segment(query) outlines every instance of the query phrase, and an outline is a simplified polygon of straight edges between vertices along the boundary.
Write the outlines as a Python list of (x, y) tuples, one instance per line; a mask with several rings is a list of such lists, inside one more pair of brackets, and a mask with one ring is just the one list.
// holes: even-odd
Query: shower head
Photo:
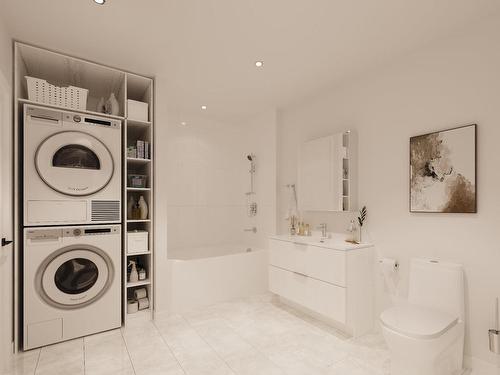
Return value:
[(255, 155), (253, 154), (249, 154), (248, 156), (247, 154), (247, 159), (250, 161), (254, 161)]

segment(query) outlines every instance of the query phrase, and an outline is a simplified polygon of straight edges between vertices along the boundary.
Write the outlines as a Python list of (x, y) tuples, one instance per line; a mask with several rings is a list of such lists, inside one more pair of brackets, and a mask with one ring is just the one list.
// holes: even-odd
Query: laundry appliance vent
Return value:
[(91, 205), (91, 222), (109, 222), (120, 221), (120, 201), (112, 200), (92, 200)]

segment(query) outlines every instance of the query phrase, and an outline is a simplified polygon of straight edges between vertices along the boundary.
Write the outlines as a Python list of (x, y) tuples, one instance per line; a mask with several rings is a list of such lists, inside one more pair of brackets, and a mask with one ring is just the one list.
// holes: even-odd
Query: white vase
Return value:
[(141, 220), (144, 220), (148, 218), (148, 207), (146, 202), (143, 196), (141, 195), (139, 199), (139, 201), (140, 217)]
[(115, 115), (115, 116), (119, 114), (119, 104), (117, 99), (116, 98), (114, 93), (111, 93), (109, 98), (106, 103), (106, 113), (113, 115)]

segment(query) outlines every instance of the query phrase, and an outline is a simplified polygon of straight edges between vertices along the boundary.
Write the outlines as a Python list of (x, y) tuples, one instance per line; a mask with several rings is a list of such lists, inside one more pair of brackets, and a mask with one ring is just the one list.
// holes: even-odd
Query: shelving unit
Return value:
[[(154, 83), (152, 79), (127, 73), (126, 98), (147, 103), (149, 108), (147, 121), (130, 118), (126, 110), (124, 133), (124, 157), (125, 161), (123, 174), (125, 190), (123, 199), (124, 225), (124, 249), (125, 253), (124, 260), (124, 275), (127, 275), (127, 265), (130, 259), (137, 258), (147, 271), (147, 279), (132, 283), (128, 282), (125, 276), (124, 295), (124, 315), (127, 319), (138, 316), (151, 317), (152, 308), (132, 314), (127, 314), (127, 299), (133, 295), (134, 288), (146, 288), (151, 307), (154, 306), (154, 296), (153, 279), (154, 265), (153, 228), (154, 207), (153, 150), (154, 130), (153, 111)], [(148, 231), (148, 252), (129, 253), (127, 237), (127, 233), (134, 231)], [(131, 197), (137, 202), (142, 195), (148, 206), (148, 219), (135, 219), (131, 218), (127, 208)], [(138, 140), (149, 142), (150, 148), (150, 158), (127, 157), (127, 147), (136, 145)], [(128, 178), (129, 174), (137, 174), (146, 176), (146, 187), (130, 187)]]
[[(24, 104), (32, 104), (49, 108), (114, 119), (122, 122), (123, 157), (122, 162), (122, 195), (123, 213), (122, 264), (117, 266), (122, 267), (122, 305), (116, 307), (121, 309), (124, 324), (127, 319), (127, 298), (137, 287), (146, 287), (149, 300), (149, 308), (133, 315), (151, 319), (154, 309), (154, 193), (154, 160), (153, 156), (154, 130), (154, 79), (38, 47), (15, 41), (14, 46), (14, 153), (19, 156), (22, 151), (21, 138)], [(85, 109), (75, 109), (40, 103), (29, 99), (25, 75), (43, 79), (56, 86), (76, 86), (89, 90)], [(15, 349), (19, 348), (22, 324), (20, 307), (21, 293), (20, 275), (22, 275), (22, 202), (21, 157), (16, 156), (14, 168), (14, 190), (15, 194), (14, 213), (15, 240), (14, 244), (15, 280), (14, 322), (15, 326)], [(127, 216), (127, 204), (129, 196), (139, 196), (143, 194), (148, 204), (149, 213), (147, 220), (129, 220)], [(128, 255), (127, 242), (127, 231), (143, 230), (148, 232), (148, 251)], [(132, 257), (139, 258), (147, 269), (147, 279), (137, 283), (127, 284), (127, 261)], [(150, 159), (127, 158), (127, 146), (139, 138), (150, 142)], [(127, 99), (148, 103), (148, 120), (129, 118), (127, 108)], [(108, 99), (113, 92), (119, 103), (119, 111), (117, 115), (104, 114), (96, 110), (101, 98)], [(128, 188), (127, 173), (141, 174), (147, 176), (147, 185), (143, 188)]]

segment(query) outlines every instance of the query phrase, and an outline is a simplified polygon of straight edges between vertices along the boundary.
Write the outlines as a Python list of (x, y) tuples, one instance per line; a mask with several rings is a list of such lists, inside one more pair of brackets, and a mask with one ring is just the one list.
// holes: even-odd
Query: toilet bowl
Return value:
[(425, 259), (412, 259), (410, 269), (410, 284), (408, 300), (383, 312), (380, 317), (380, 322), (383, 334), (391, 354), (391, 375), (458, 375), (463, 373), (464, 324), (464, 290), (463, 271), (461, 265)]

